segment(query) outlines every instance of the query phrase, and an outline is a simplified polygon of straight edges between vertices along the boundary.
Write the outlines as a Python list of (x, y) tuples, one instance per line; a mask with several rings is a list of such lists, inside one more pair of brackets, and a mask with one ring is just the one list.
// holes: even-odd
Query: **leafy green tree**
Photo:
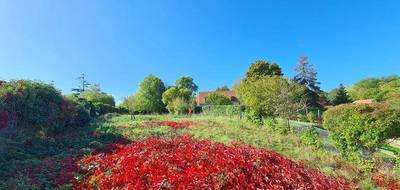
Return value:
[(188, 76), (184, 76), (180, 78), (176, 81), (176, 83), (175, 84), (178, 89), (187, 89), (191, 91), (193, 96), (197, 91), (198, 89), (198, 86), (194, 83), (193, 78), (192, 78)]
[(337, 105), (341, 104), (350, 103), (351, 101), (349, 95), (348, 95), (346, 90), (344, 86), (342, 85), (344, 84), (340, 84), (340, 85), (335, 92), (334, 99), (333, 97), (332, 103), (333, 105)]
[(129, 111), (129, 113), (133, 115), (135, 112), (134, 106), (135, 96), (131, 95), (133, 96), (130, 96), (126, 97), (120, 106), (121, 107)]
[(110, 113), (115, 111), (115, 101), (113, 96), (101, 91), (98, 85), (92, 85), (88, 87), (88, 89), (80, 93), (79, 97), (84, 99), (88, 101), (94, 105), (95, 111), (97, 115), (104, 115), (102, 114)]
[(308, 59), (308, 57), (300, 57), (299, 62), (299, 63), (295, 68), (296, 74), (293, 80), (299, 84), (306, 86), (305, 92), (307, 96), (307, 104), (312, 108), (322, 108), (322, 105), (320, 105), (320, 94), (321, 90), (320, 89), (319, 84), (317, 81), (317, 73), (315, 70), (313, 65), (309, 64)]
[(356, 83), (352, 86), (347, 89), (350, 96), (352, 100), (373, 99), (379, 101), (385, 101), (389, 99), (390, 94), (396, 93), (400, 93), (400, 77), (396, 75), (392, 76), (377, 78), (368, 78), (360, 81)]
[(281, 69), (278, 65), (274, 63), (270, 63), (262, 60), (259, 60), (257, 61), (251, 65), (246, 74), (245, 79), (256, 78), (258, 78), (266, 76), (282, 76), (283, 74)]
[(101, 90), (98, 85), (93, 85), (88, 87), (88, 89), (81, 93), (80, 97), (85, 99), (93, 103), (100, 103), (107, 104), (111, 106), (115, 106), (115, 101), (113, 96), (101, 91)]
[(165, 89), (164, 83), (157, 77), (153, 75), (149, 75), (142, 81), (136, 94), (134, 95), (133, 108), (136, 112), (143, 113), (160, 113), (164, 111), (164, 105), (162, 101), (162, 94), (164, 93)]
[(307, 106), (306, 99), (304, 92), (304, 88), (303, 86), (288, 80), (281, 79), (279, 82), (280, 87), (276, 88), (277, 91), (275, 97), (271, 98), (270, 104), (273, 111), (273, 116), (282, 118), (286, 119), (288, 128), (290, 128), (290, 120), (295, 119), (301, 111), (305, 110)]
[(175, 98), (169, 103), (167, 107), (170, 113), (180, 114), (184, 114), (188, 113), (188, 110), (193, 107), (193, 105), (191, 101), (184, 98), (178, 97), (176, 98)]
[[(162, 101), (166, 106), (169, 112), (172, 113), (181, 113), (183, 109), (183, 107), (187, 107), (188, 109), (193, 107), (193, 98), (195, 93), (198, 89), (197, 85), (194, 83), (192, 78), (190, 77), (182, 77), (176, 81), (175, 86), (171, 87), (162, 94)], [(186, 105), (190, 105), (189, 107)]]
[(217, 91), (218, 92), (212, 92), (208, 94), (206, 101), (207, 104), (212, 105), (231, 105), (232, 103), (229, 97)]
[(300, 110), (303, 105), (302, 94), (303, 96), (304, 89), (301, 85), (288, 81), (288, 80), (278, 76), (270, 77), (271, 76), (266, 76), (261, 78), (246, 80), (242, 81), (238, 91), (239, 91), (238, 95), (241, 102), (246, 108), (246, 110), (251, 117), (256, 120), (259, 120), (263, 117), (281, 117), (287, 119), (293, 118), (295, 114)]

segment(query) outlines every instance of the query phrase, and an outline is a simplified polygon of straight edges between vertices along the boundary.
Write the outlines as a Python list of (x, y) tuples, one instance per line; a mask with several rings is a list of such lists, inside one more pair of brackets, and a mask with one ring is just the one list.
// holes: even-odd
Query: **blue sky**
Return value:
[(322, 89), (332, 89), (341, 83), (348, 85), (368, 76), (382, 76), (400, 73), (400, 1), (336, 0), (277, 1), (186, 0), (98, 1), (90, 0), (40, 1), (0, 0), (0, 78), (4, 80), (15, 79), (37, 79), (47, 82), (54, 81), (55, 85), (66, 93), (77, 84), (75, 78), (81, 73), (86, 73), (90, 82), (100, 84), (103, 90), (116, 96), (117, 100), (134, 93), (140, 81), (147, 75), (152, 73), (158, 76), (168, 85), (172, 85), (177, 78), (184, 75), (192, 76), (201, 90), (211, 90), (226, 84), (230, 86), (243, 76), (250, 64), (256, 60), (262, 59), (278, 63), (283, 69), (286, 76), (292, 77), (294, 73), (293, 69), (299, 56), (307, 55), (318, 71), (318, 76)]

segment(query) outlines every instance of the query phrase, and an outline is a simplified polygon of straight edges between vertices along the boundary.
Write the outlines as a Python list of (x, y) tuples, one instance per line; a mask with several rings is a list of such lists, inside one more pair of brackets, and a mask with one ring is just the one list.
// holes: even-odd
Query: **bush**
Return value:
[(202, 112), (207, 115), (218, 116), (240, 116), (242, 107), (238, 105), (207, 105), (202, 107)]
[(309, 127), (301, 136), (301, 140), (304, 144), (312, 146), (317, 148), (321, 148), (322, 144), (322, 142), (315, 128), (313, 127)]
[(0, 102), (1, 117), (5, 117), (7, 121), (7, 124), (2, 123), (2, 133), (11, 137), (15, 137), (22, 134), (30, 137), (41, 136), (43, 137), (56, 134), (70, 126), (73, 121), (74, 109), (73, 105), (62, 96), (61, 93), (52, 86), (43, 83), (24, 80), (19, 80), (3, 83), (0, 87)]
[(103, 115), (107, 113), (111, 113), (116, 112), (115, 105), (115, 101), (113, 96), (101, 91), (98, 87), (99, 86), (91, 86), (89, 89), (83, 92), (79, 95), (79, 98), (83, 98), (84, 99), (92, 104), (96, 115)]
[(400, 128), (400, 112), (389, 108), (386, 104), (374, 103), (372, 104), (345, 104), (333, 107), (327, 110), (324, 114), (323, 126), (332, 133), (331, 135), (337, 147), (342, 154), (347, 155), (352, 154), (359, 151), (366, 150), (371, 153), (377, 150), (387, 138), (391, 138), (398, 137)]
[(176, 98), (172, 100), (167, 106), (168, 111), (173, 114), (187, 114), (189, 110), (192, 106), (189, 101), (183, 98)]
[(72, 95), (68, 95), (70, 96), (66, 96), (66, 99), (71, 102), (75, 109), (74, 116), (74, 125), (77, 126), (83, 126), (87, 124), (91, 119), (91, 118), (96, 116), (96, 113), (94, 105), (90, 102), (83, 98), (79, 98), (79, 97)]
[(206, 103), (210, 105), (231, 105), (232, 103), (229, 97), (224, 94), (220, 92), (211, 92), (213, 93), (209, 93), (207, 99), (206, 98)]

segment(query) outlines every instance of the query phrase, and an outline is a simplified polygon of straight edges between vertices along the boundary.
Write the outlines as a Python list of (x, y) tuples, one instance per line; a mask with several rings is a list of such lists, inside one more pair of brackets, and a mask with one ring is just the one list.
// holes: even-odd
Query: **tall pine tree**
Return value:
[(320, 108), (324, 106), (320, 104), (321, 100), (320, 99), (320, 95), (321, 91), (319, 86), (319, 82), (317, 82), (317, 73), (315, 70), (313, 65), (308, 63), (308, 57), (303, 56), (305, 57), (300, 57), (299, 62), (299, 63), (295, 68), (296, 74), (293, 80), (298, 83), (302, 85), (306, 86), (307, 103), (309, 107), (314, 108)]
[(332, 103), (334, 104), (332, 105), (337, 105), (346, 103), (350, 103), (351, 101), (347, 92), (344, 86), (342, 85), (344, 84), (340, 84), (339, 88), (337, 90)]

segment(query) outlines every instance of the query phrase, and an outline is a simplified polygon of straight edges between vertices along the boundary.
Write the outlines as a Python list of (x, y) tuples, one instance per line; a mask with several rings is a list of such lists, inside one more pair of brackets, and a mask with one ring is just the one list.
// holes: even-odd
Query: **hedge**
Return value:
[(240, 116), (242, 108), (240, 105), (207, 105), (202, 107), (202, 113), (206, 115), (219, 116)]
[(398, 137), (400, 136), (400, 111), (392, 109), (387, 105), (379, 103), (365, 104), (359, 104), (353, 103), (351, 104), (345, 104), (333, 107), (327, 110), (324, 115), (323, 127), (331, 132), (331, 136), (335, 143), (338, 150), (345, 154), (357, 152), (361, 150), (367, 150), (371, 152), (375, 151), (388, 139)]
[(20, 135), (25, 136), (30, 138), (39, 136), (42, 137), (53, 136), (62, 132), (78, 124), (76, 119), (77, 111), (72, 103), (63, 97), (60, 91), (56, 89), (51, 85), (45, 84), (41, 82), (37, 82), (25, 80), (18, 80), (0, 84), (0, 116), (2, 121), (0, 125), (0, 135), (6, 136), (12, 138)]

